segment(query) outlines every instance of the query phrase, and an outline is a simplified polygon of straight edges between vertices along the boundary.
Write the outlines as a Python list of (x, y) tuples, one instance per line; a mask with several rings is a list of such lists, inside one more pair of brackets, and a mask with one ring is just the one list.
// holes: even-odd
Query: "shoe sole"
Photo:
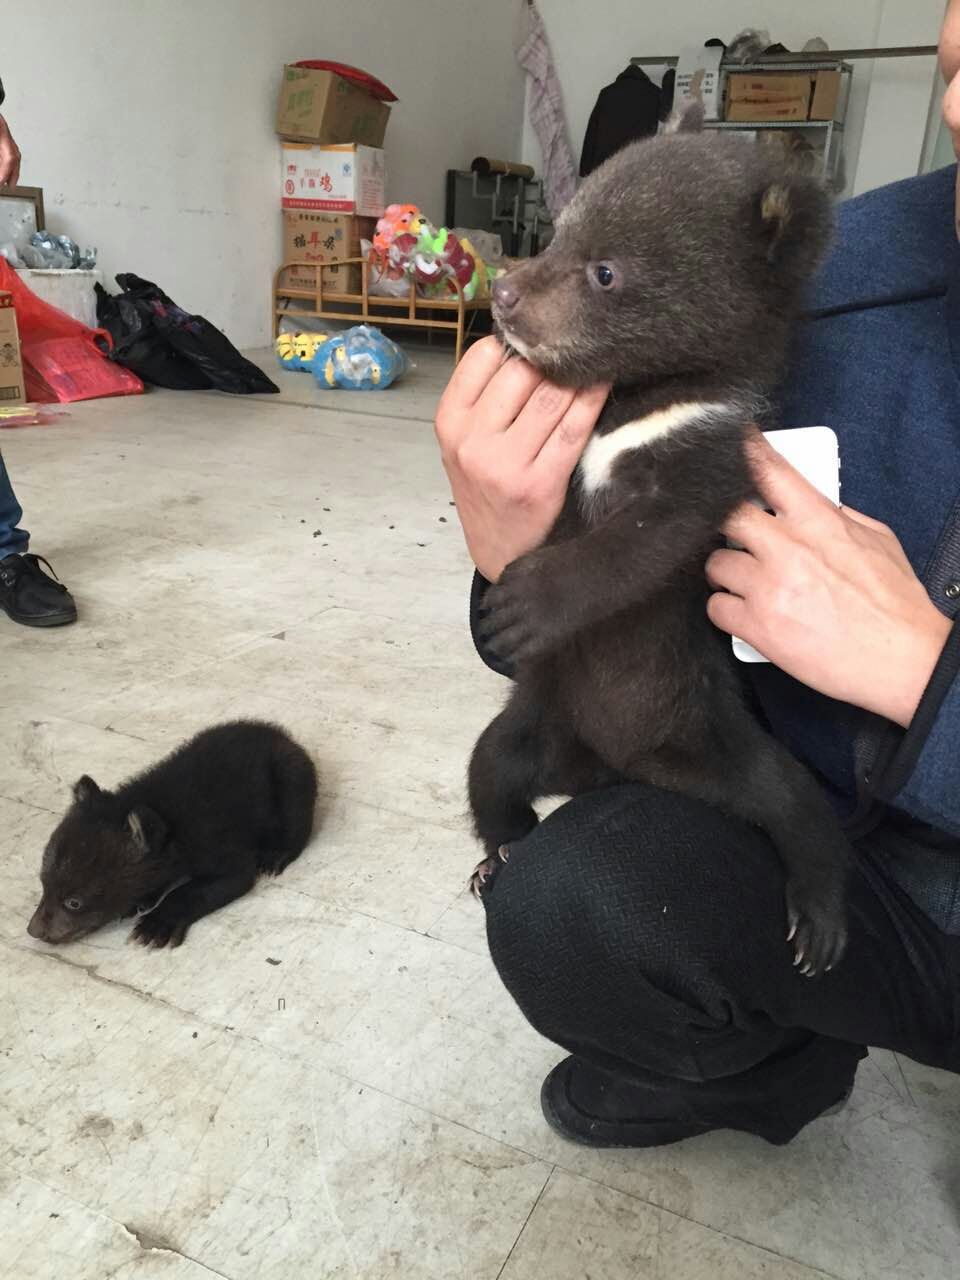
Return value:
[(17, 624), (30, 627), (43, 628), (57, 627), (71, 624), (77, 621), (77, 614), (75, 610), (69, 613), (43, 616), (39, 618), (20, 615), (0, 605), (2, 610), (10, 620)]

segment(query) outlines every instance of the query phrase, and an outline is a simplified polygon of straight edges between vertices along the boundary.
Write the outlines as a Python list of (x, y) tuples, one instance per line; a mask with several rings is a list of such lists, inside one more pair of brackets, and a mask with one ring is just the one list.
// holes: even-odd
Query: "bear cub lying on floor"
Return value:
[(303, 749), (280, 728), (263, 722), (237, 721), (206, 729), (157, 764), (112, 791), (104, 790), (84, 775), (73, 788), (74, 802), (47, 842), (41, 866), (42, 898), (27, 927), (31, 937), (56, 944), (77, 940), (115, 919), (139, 915), (131, 937), (150, 947), (179, 946), (193, 923), (249, 891), (260, 874), (278, 874), (303, 851), (312, 834), (317, 786), (316, 767)]

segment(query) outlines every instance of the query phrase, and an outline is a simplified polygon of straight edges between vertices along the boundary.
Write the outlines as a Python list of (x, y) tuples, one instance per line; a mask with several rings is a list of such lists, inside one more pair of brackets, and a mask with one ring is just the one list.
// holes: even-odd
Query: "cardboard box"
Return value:
[(760, 73), (731, 71), (727, 77), (727, 101), (742, 100), (772, 102), (791, 100), (810, 95), (813, 73), (766, 72)]
[(721, 96), (720, 88), (721, 82), (720, 65), (724, 49), (720, 46), (691, 46), (680, 51), (676, 68), (674, 110), (681, 110), (689, 100), (699, 98), (703, 102), (705, 119), (716, 120), (720, 116)]
[(380, 217), (384, 210), (385, 164), (382, 150), (351, 144), (342, 144), (323, 147), (287, 142), (282, 147), (282, 186), (281, 201), (283, 209), (308, 209), (357, 214), (361, 216)]
[(807, 121), (809, 97), (775, 102), (754, 102), (746, 100), (738, 100), (727, 103), (726, 120), (730, 122), (751, 122), (766, 123), (784, 121)]
[(321, 144), (352, 142), (372, 147), (382, 147), (391, 108), (362, 89), (332, 72), (287, 65), (284, 69), (278, 106), (276, 131), (282, 138)]
[(727, 77), (726, 94), (726, 120), (747, 122), (807, 120), (814, 80), (811, 74), (778, 72), (730, 72)]
[(17, 322), (12, 293), (0, 291), (0, 406), (6, 407), (25, 403), (26, 399)]
[(819, 121), (835, 120), (838, 109), (842, 76), (840, 70), (821, 70), (814, 74), (813, 91), (808, 119)]
[[(318, 263), (360, 256), (360, 238), (372, 240), (376, 223), (376, 218), (312, 210), (284, 210), (283, 261)], [(323, 286), (343, 292), (361, 292), (361, 268), (357, 264), (346, 267), (333, 266), (323, 269), (321, 273)], [(315, 271), (290, 268), (281, 276), (281, 286), (296, 289), (314, 289), (316, 285)]]

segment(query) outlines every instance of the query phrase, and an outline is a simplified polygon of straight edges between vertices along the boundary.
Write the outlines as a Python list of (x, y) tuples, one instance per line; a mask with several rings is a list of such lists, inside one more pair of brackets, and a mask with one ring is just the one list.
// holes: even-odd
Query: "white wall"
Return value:
[[(857, 194), (919, 170), (932, 106), (939, 111), (943, 88), (935, 58), (875, 60), (872, 67), (868, 104), (852, 191)], [(911, 0), (908, 5), (887, 0), (880, 15), (878, 47), (893, 47), (921, 43), (935, 43), (944, 9), (944, 0)]]
[(99, 248), (105, 273), (129, 270), (155, 280), (184, 307), (205, 314), (242, 347), (267, 341), (270, 320), (269, 281), (280, 257), (279, 157), (272, 129), (282, 64), (304, 57), (326, 57), (363, 67), (381, 77), (398, 95), (386, 136), (389, 199), (411, 200), (442, 221), (444, 171), (466, 166), (475, 154), (517, 155), (522, 115), (522, 78), (512, 53), (516, 0), (424, 0), (406, 6), (387, 0), (47, 0), (34, 16), (4, 21), (0, 71), (8, 97), (3, 110), (23, 153), (22, 183), (43, 187), (50, 229)]
[[(603, 0), (590, 10), (590, 21), (584, 21), (582, 6), (574, 0), (537, 0), (550, 40), (564, 95), (573, 151), (578, 162), (587, 121), (600, 89), (622, 72), (631, 56), (675, 55), (684, 44), (699, 44), (714, 36), (728, 41), (746, 26), (768, 29), (772, 40), (798, 50), (811, 36), (820, 35), (834, 48), (872, 47), (893, 44), (935, 44), (945, 0), (807, 0), (789, 6), (780, 0), (676, 0)], [(871, 80), (881, 79), (876, 129), (869, 130), (870, 146), (862, 181), (872, 186), (917, 172), (935, 60), (914, 58), (907, 64), (856, 62), (845, 140), (847, 193), (866, 188), (856, 175), (864, 125), (871, 121)], [(524, 160), (539, 168), (541, 156), (529, 123), (525, 120), (522, 147)]]

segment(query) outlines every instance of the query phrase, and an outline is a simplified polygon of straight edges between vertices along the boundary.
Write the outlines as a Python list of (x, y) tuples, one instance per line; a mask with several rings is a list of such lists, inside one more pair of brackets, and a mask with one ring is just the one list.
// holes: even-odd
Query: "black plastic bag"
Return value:
[(166, 388), (189, 390), (209, 389), (211, 384), (206, 374), (171, 346), (155, 328), (151, 317), (142, 314), (133, 299), (124, 294), (112, 296), (96, 282), (98, 325), (109, 332), (115, 346), (109, 357), (135, 373), (145, 382)]
[(212, 387), (233, 394), (276, 393), (279, 389), (256, 365), (244, 358), (222, 332), (204, 318), (184, 312), (158, 286), (131, 273), (121, 273), (115, 278), (123, 292), (115, 298), (98, 289), (98, 321), (112, 336), (116, 345), (114, 358), (154, 384), (177, 389), (200, 389)]

